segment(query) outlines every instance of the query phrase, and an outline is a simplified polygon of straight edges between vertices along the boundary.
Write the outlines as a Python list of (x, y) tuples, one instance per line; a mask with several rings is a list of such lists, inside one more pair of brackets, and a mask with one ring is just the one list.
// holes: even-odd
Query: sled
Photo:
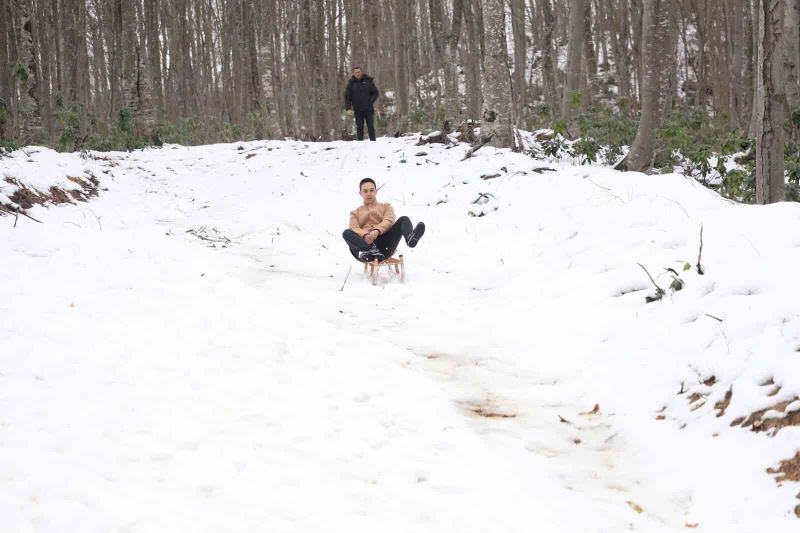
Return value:
[(372, 261), (364, 263), (364, 271), (374, 286), (377, 284), (377, 280), (378, 274), (381, 268), (387, 269), (390, 273), (398, 277), (401, 283), (404, 282), (405, 273), (403, 256), (402, 254), (396, 259), (391, 257), (381, 261), (375, 259)]

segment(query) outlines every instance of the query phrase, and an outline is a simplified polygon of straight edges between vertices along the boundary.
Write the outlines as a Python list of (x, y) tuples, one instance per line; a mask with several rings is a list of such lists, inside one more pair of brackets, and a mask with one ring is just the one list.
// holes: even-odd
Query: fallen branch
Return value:
[(664, 296), (665, 292), (662, 288), (661, 289), (647, 270), (641, 263), (637, 263), (645, 272), (653, 284), (656, 288), (656, 292), (654, 297), (646, 296), (646, 302), (649, 303), (660, 300)]
[(340, 292), (343, 292), (345, 285), (349, 277), (349, 275), (352, 269), (352, 265), (351, 265), (346, 276), (341, 288), (340, 287)]
[(698, 257), (697, 264), (696, 266), (698, 274), (703, 275), (704, 275), (703, 268), (702, 270), (701, 264), (701, 260), (703, 245), (703, 226), (701, 223), (700, 236), (700, 241)]
[(15, 222), (14, 227), (16, 227), (16, 223), (19, 215), (22, 215), (38, 223), (43, 224), (43, 222), (29, 215), (24, 211), (20, 209), (9, 206), (4, 205), (0, 205), (0, 210), (15, 214)]
[(557, 170), (547, 167), (536, 167), (531, 169), (533, 172), (541, 174), (547, 171), (550, 172), (554, 172)]
[(479, 142), (479, 144), (473, 148), (467, 151), (461, 161), (464, 161), (470, 158), (481, 148), (487, 144), (492, 140), (493, 134), (489, 134)]

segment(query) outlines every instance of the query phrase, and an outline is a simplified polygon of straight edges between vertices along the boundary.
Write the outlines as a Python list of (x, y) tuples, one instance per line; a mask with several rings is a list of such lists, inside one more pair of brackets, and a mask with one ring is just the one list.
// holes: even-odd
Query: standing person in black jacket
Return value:
[(379, 95), (378, 89), (374, 83), (373, 78), (363, 73), (360, 67), (353, 67), (353, 75), (349, 81), (345, 93), (345, 107), (348, 113), (355, 112), (357, 135), (358, 140), (363, 140), (364, 136), (364, 123), (366, 119), (370, 141), (376, 141), (374, 122), (374, 110), (373, 105)]

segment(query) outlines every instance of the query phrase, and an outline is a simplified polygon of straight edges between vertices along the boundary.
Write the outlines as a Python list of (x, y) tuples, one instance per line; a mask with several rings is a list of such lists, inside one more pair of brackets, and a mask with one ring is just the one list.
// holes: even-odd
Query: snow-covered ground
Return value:
[[(416, 147), (414, 137), (366, 143), (259, 142), (80, 156), (31, 147), (0, 160), (0, 174), (31, 186), (69, 185), (68, 175), (98, 176), (102, 192), (88, 203), (31, 208), (32, 219), (0, 216), (0, 532), (540, 532), (705, 531), (713, 533), (798, 531), (798, 482), (779, 485), (767, 471), (800, 451), (800, 427), (754, 432), (731, 422), (800, 395), (800, 205), (738, 206), (680, 175), (652, 176), (542, 161), (485, 147), (462, 163), (467, 145)], [(429, 229), (417, 249), (400, 248), (408, 264), (405, 284), (385, 274), (372, 286), (341, 240), (361, 177), (377, 180), (380, 199)], [(667, 292), (660, 302), (644, 303), (656, 290), (639, 262)], [(769, 415), (791, 420), (799, 401)], [(671, 267), (686, 287), (673, 293)], [(16, 185), (0, 182), (6, 204)], [(472, 204), (483, 192), (494, 196), (487, 205)], [(703, 225), (702, 276), (696, 270)]]

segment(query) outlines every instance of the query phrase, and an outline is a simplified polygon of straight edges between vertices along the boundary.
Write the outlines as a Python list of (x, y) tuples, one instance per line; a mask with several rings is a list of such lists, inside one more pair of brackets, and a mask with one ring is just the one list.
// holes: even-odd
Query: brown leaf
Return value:
[(578, 413), (581, 415), (585, 415), (584, 416), (597, 414), (600, 412), (600, 408), (599, 404), (595, 404), (592, 410), (590, 411)]
[(643, 512), (643, 508), (641, 506), (634, 502), (629, 500), (625, 502), (635, 511), (640, 514)]

